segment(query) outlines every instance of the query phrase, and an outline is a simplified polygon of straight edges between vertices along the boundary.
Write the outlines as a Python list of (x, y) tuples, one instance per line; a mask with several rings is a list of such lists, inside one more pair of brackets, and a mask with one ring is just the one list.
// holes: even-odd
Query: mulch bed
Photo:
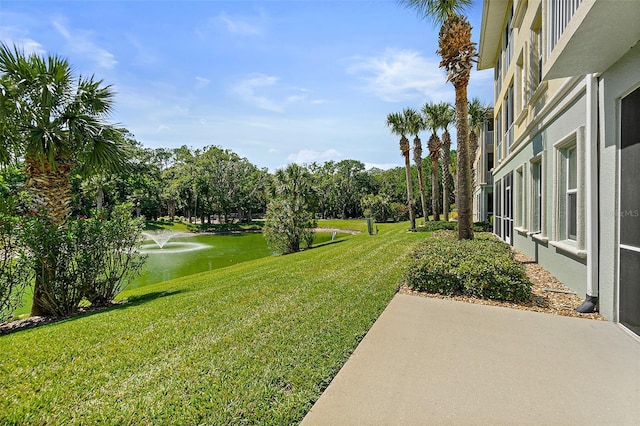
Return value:
[(599, 313), (579, 314), (575, 309), (582, 304), (584, 295), (580, 296), (575, 294), (541, 266), (515, 248), (512, 248), (516, 260), (523, 264), (529, 279), (532, 283), (532, 296), (530, 300), (522, 303), (498, 301), (465, 296), (447, 296), (411, 290), (405, 284), (400, 287), (399, 292), (405, 294), (443, 299), (462, 301), (469, 303), (498, 306), (516, 309), (548, 313), (558, 315), (607, 321)]

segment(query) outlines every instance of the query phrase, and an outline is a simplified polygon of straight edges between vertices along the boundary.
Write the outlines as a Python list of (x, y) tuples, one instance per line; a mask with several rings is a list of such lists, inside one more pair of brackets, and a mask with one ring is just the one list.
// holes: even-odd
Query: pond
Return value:
[[(201, 234), (175, 233), (167, 242), (161, 241), (162, 249), (150, 239), (145, 240), (140, 249), (148, 256), (139, 276), (126, 287), (130, 289), (141, 287), (180, 277), (225, 267), (244, 262), (269, 256), (274, 254), (268, 247), (262, 233), (213, 234)], [(15, 310), (14, 315), (24, 315), (29, 313), (32, 300), (32, 291), (30, 287), (24, 293), (22, 306)], [(314, 245), (325, 244), (333, 239), (332, 233), (319, 232), (314, 235)], [(347, 234), (337, 233), (337, 240), (344, 238)]]
[(215, 235), (210, 234), (202, 235), (190, 235), (180, 234), (165, 242), (161, 250), (152, 240), (145, 241), (140, 250), (147, 255), (147, 259), (139, 277), (129, 284), (128, 288), (136, 288), (180, 277), (225, 267), (235, 264), (272, 255), (261, 233), (239, 233), (235, 234)]

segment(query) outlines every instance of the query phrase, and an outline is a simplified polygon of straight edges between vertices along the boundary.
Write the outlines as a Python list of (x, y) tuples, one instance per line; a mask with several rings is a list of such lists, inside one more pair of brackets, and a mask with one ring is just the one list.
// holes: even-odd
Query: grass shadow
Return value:
[(116, 302), (106, 306), (81, 308), (78, 312), (66, 317), (48, 317), (28, 318), (10, 323), (0, 325), (0, 336), (30, 329), (70, 322), (83, 318), (89, 317), (103, 313), (120, 310), (141, 305), (157, 299), (166, 297), (186, 292), (188, 290), (180, 290), (153, 292), (137, 296), (133, 296), (122, 301)]

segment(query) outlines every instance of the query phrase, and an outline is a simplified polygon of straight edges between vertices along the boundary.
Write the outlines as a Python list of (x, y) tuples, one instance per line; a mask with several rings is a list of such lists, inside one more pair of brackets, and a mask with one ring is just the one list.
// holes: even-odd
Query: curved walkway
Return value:
[(578, 425), (636, 425), (640, 416), (640, 341), (614, 323), (452, 301), (397, 294), (303, 421), (301, 425), (499, 425), (529, 424)]

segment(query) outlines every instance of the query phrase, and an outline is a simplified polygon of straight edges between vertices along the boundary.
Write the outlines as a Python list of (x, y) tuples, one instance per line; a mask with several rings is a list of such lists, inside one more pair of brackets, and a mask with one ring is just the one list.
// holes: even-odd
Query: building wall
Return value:
[(619, 203), (619, 180), (618, 176), (619, 164), (619, 115), (621, 98), (640, 87), (640, 42), (609, 69), (599, 77), (599, 120), (600, 124), (599, 143), (600, 165), (599, 169), (600, 225), (600, 256), (599, 271), (600, 307), (601, 313), (606, 317), (614, 321), (618, 320), (617, 300), (618, 264), (618, 230), (620, 213), (618, 209)]
[[(520, 168), (525, 170), (521, 194), (515, 187), (513, 200), (516, 226), (513, 233), (513, 246), (535, 260), (572, 290), (581, 295), (586, 294), (586, 259), (578, 256), (572, 252), (561, 249), (549, 243), (552, 238), (552, 227), (555, 220), (554, 208), (556, 203), (553, 197), (558, 172), (553, 161), (555, 148), (555, 144), (586, 125), (586, 87), (583, 79), (563, 80), (563, 85), (554, 84), (557, 93), (565, 93), (569, 88), (567, 96), (549, 96), (553, 103), (547, 102), (544, 116), (539, 116), (515, 147), (510, 157), (506, 158), (494, 173), (494, 182), (500, 181), (508, 174)], [(531, 216), (532, 202), (531, 204), (532, 180), (529, 172), (530, 161), (544, 153), (543, 200), (544, 216), (542, 238), (538, 235), (532, 235)], [(523, 199), (523, 208), (520, 212), (514, 206)]]

